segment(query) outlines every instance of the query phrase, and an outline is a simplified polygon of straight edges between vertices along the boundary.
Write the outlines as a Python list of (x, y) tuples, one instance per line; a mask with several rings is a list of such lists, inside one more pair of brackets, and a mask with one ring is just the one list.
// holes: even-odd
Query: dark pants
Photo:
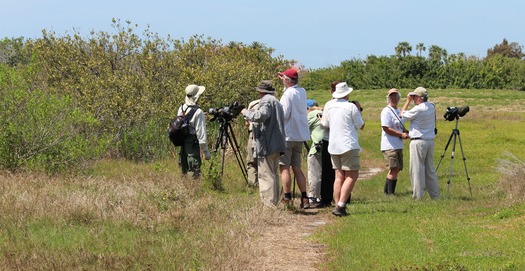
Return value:
[(328, 205), (332, 203), (334, 190), (335, 172), (332, 166), (330, 153), (328, 151), (328, 146), (329, 142), (323, 139), (322, 150), (322, 167), (321, 194), (321, 202)]
[(184, 143), (181, 147), (179, 157), (179, 164), (181, 167), (183, 174), (191, 173), (195, 178), (200, 176), (200, 172), (202, 161), (201, 163), (200, 151), (200, 147), (197, 139), (195, 135), (191, 135), (186, 138)]

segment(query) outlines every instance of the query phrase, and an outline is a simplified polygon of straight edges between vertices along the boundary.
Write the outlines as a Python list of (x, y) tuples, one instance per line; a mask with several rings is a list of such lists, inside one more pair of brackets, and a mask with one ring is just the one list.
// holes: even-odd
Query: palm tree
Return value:
[(420, 43), (416, 45), (416, 49), (418, 52), (418, 56), (421, 56), (422, 52), (426, 50), (426, 46), (425, 48), (424, 43)]
[(412, 47), (410, 46), (408, 42), (404, 41), (406, 42), (400, 42), (395, 48), (396, 54), (399, 58), (400, 56), (404, 57), (412, 51)]

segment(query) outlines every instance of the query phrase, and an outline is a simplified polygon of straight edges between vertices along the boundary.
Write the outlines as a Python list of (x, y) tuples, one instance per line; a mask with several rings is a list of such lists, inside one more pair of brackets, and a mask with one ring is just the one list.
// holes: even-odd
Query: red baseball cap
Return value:
[(283, 72), (278, 73), (281, 75), (283, 75), (289, 78), (293, 79), (297, 79), (298, 77), (298, 73), (295, 69), (291, 68), (286, 70)]

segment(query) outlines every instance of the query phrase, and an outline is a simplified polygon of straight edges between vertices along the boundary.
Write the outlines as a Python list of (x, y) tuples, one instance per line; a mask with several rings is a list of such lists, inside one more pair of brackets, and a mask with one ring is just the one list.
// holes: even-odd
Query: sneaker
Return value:
[(301, 201), (300, 208), (305, 209), (309, 209), (310, 207), (309, 199), (307, 198), (302, 198)]
[(346, 210), (346, 207), (344, 207), (336, 206), (332, 212), (333, 215), (341, 217), (342, 216), (347, 216), (348, 214)]

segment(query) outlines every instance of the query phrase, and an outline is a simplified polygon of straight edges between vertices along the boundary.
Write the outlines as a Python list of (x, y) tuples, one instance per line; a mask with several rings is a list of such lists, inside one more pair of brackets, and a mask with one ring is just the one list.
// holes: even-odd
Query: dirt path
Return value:
[[(320, 266), (326, 259), (326, 249), (324, 245), (315, 242), (308, 238), (319, 227), (338, 219), (331, 214), (332, 208), (317, 209), (313, 208), (306, 210), (288, 211), (285, 220), (274, 225), (269, 225), (257, 240), (254, 240), (257, 244), (259, 255), (253, 264), (254, 269), (261, 270), (296, 270), (301, 271), (320, 270)], [(365, 180), (370, 178), (382, 170), (377, 168), (360, 171), (360, 181)]]

